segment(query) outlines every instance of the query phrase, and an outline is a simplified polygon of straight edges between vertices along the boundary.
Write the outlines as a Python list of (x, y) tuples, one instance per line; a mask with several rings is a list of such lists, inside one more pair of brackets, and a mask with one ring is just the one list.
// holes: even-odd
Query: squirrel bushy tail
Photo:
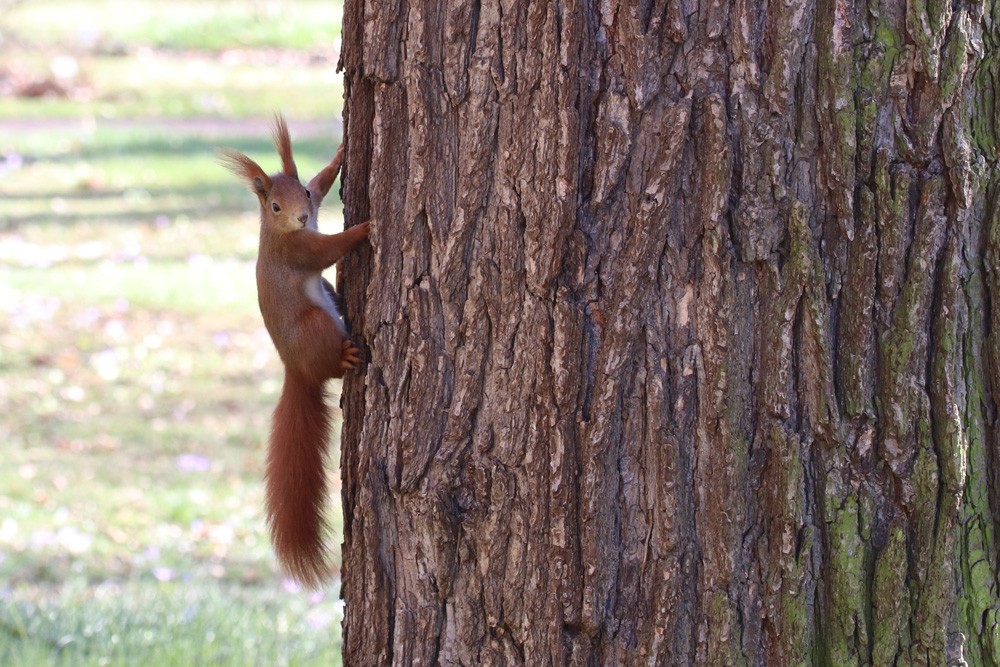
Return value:
[(274, 413), (266, 469), (266, 509), (274, 547), (279, 562), (286, 573), (307, 586), (315, 587), (329, 577), (330, 569), (325, 557), (323, 508), (327, 498), (327, 486), (325, 467), (330, 427), (330, 421), (322, 384), (316, 384), (286, 369), (283, 389)]

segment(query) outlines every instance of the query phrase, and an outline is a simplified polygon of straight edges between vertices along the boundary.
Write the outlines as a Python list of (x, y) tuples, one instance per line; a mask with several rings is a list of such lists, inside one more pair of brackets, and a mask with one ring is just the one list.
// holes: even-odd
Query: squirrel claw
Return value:
[(354, 346), (352, 342), (348, 340), (344, 340), (342, 344), (341, 357), (340, 365), (343, 370), (355, 369), (362, 361), (360, 349)]

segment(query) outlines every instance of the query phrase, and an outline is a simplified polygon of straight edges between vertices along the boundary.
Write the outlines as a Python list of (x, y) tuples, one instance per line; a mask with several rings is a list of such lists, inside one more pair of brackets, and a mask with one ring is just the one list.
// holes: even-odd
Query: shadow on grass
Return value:
[(5, 193), (4, 197), (6, 202), (29, 202), (50, 201), (55, 198), (69, 198), (74, 200), (95, 201), (123, 199), (133, 192), (140, 191), (153, 200), (162, 197), (181, 197), (195, 199), (214, 198), (232, 201), (234, 210), (240, 209), (239, 203), (242, 199), (220, 187), (217, 182), (173, 187), (146, 187), (140, 186), (121, 188), (66, 189), (42, 191), (35, 191), (27, 193)]
[[(48, 210), (21, 213), (0, 211), (0, 231), (11, 232), (26, 226), (38, 224), (56, 224), (68, 226), (87, 223), (136, 224), (150, 224), (163, 217), (173, 220), (182, 216), (192, 220), (209, 220), (250, 213), (256, 217), (257, 209), (252, 195), (235, 182), (231, 186), (212, 183), (180, 187), (134, 188), (107, 190), (55, 190), (5, 196), (5, 207), (15, 211), (18, 203), (37, 203), (63, 199), (70, 207), (75, 200), (113, 206), (118, 210), (76, 211), (71, 210), (59, 212)], [(335, 186), (320, 212), (321, 221), (343, 207), (339, 198), (339, 187)], [(132, 192), (140, 192), (143, 203), (138, 205), (128, 200)], [(184, 202), (178, 205), (169, 206), (157, 205), (170, 200)]]
[(228, 206), (214, 205), (216, 206), (181, 206), (144, 211), (128, 210), (113, 212), (66, 213), (44, 212), (11, 215), (0, 218), (0, 231), (11, 232), (25, 226), (39, 224), (57, 224), (68, 226), (87, 223), (136, 224), (154, 224), (158, 217), (165, 216), (171, 220), (183, 216), (195, 221), (217, 218), (221, 215), (235, 215), (241, 213), (246, 209), (239, 209)]

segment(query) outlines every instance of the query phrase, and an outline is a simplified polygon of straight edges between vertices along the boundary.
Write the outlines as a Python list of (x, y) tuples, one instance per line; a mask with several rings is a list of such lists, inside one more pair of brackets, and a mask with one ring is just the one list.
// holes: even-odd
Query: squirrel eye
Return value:
[(276, 203), (272, 203), (271, 207), (274, 212), (277, 213), (281, 211), (280, 206)]
[(311, 193), (307, 188), (306, 192), (307, 198), (310, 199), (311, 199)]

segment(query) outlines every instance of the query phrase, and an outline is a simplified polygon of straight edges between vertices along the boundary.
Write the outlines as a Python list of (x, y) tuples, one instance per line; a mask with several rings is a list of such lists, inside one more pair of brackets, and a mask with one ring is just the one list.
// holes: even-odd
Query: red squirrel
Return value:
[(284, 571), (303, 584), (315, 588), (331, 573), (325, 552), (323, 507), (327, 496), (325, 461), (331, 423), (323, 389), (327, 380), (340, 377), (361, 362), (360, 351), (352, 343), (333, 296), (333, 287), (321, 277), (321, 273), (369, 236), (369, 221), (337, 234), (325, 235), (317, 230), (318, 208), (337, 178), (343, 158), (343, 145), (331, 161), (305, 186), (301, 185), (292, 155), (290, 135), (284, 119), (276, 115), (272, 134), (282, 165), (282, 172), (268, 176), (256, 162), (237, 150), (220, 150), (220, 163), (246, 182), (259, 199), (261, 214), (259, 249), (256, 271), (259, 307), (267, 330), (286, 369), (283, 388), (273, 416), (266, 466), (266, 513), (275, 552)]

